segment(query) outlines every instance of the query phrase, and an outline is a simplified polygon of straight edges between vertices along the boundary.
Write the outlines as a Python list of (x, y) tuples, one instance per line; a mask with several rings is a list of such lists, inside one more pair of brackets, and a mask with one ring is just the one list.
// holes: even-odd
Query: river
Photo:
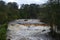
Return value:
[(45, 27), (41, 26), (43, 27), (23, 27), (17, 28), (19, 27), (14, 27), (10, 28), (12, 27), (8, 28), (11, 30), (8, 30), (7, 36), (8, 34), (7, 38), (8, 40), (12, 39), (10, 40), (55, 40), (48, 34), (50, 31), (50, 27)]

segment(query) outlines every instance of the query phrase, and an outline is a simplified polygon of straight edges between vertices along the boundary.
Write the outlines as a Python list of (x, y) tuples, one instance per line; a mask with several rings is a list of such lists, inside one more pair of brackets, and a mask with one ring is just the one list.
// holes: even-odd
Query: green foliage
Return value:
[(25, 19), (33, 18), (37, 18), (37, 14), (39, 13), (40, 9), (39, 10), (39, 5), (35, 4), (29, 4), (31, 5), (25, 4), (26, 5), (23, 4), (20, 9), (19, 11), (21, 18), (27, 18)]
[(6, 40), (6, 34), (7, 30), (6, 27), (7, 29), (7, 24), (4, 24), (0, 26), (0, 40)]

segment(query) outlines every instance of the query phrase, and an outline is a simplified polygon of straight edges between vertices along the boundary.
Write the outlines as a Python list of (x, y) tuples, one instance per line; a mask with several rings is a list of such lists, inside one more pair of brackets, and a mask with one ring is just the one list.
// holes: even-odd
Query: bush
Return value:
[(4, 24), (0, 26), (0, 40), (6, 40), (6, 34), (7, 28), (7, 24)]

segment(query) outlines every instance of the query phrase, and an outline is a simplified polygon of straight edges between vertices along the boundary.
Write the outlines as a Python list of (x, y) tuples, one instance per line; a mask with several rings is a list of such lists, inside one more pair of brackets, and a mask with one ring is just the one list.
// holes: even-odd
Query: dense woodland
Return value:
[(6, 3), (4, 1), (0, 1), (0, 40), (5, 40), (6, 38), (6, 34), (7, 26), (8, 22), (18, 19), (39, 19), (43, 22), (47, 23), (52, 27), (54, 25), (58, 26), (60, 29), (60, 0), (48, 0), (47, 3), (41, 4), (22, 4), (20, 8), (18, 8), (18, 4), (16, 2), (12, 2)]

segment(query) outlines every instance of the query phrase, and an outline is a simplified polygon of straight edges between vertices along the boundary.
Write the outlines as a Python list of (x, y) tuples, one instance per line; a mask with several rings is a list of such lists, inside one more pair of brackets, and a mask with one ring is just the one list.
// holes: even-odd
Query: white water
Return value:
[[(12, 26), (8, 27), (8, 31), (9, 30), (7, 33), (8, 37), (7, 35), (7, 39), (16, 40), (47, 40), (48, 38), (44, 35), (47, 34), (49, 31), (50, 33), (50, 27), (46, 26), (45, 27), (43, 26), (36, 26), (38, 27), (32, 26), (28, 27), (21, 25), (17, 27), (17, 25), (13, 26), (12, 28)], [(44, 31), (43, 32), (43, 30), (44, 30)]]

